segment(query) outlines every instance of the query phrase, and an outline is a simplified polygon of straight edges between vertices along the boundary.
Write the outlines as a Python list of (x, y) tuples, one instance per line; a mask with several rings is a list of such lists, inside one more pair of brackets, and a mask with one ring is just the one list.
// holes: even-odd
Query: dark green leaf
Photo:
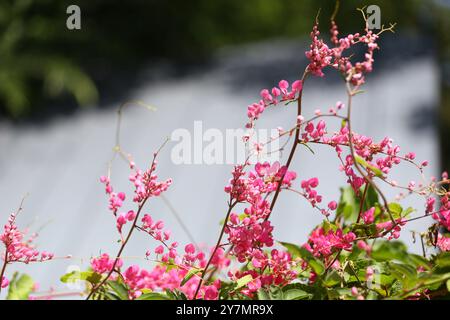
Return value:
[(139, 297), (135, 300), (169, 300), (169, 298), (164, 294), (155, 292), (151, 292), (143, 294)]
[(116, 281), (107, 281), (108, 284), (114, 292), (120, 299), (121, 300), (128, 300), (128, 290), (125, 285)]

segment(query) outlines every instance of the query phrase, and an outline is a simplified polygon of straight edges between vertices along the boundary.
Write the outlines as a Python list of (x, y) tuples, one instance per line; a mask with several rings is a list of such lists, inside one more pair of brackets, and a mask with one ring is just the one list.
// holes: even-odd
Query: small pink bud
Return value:
[(335, 201), (331, 201), (330, 203), (329, 201), (328, 208), (331, 210), (336, 210), (337, 206), (337, 202)]
[(185, 252), (189, 254), (194, 254), (195, 252), (195, 246), (193, 244), (189, 244), (185, 246)]
[(163, 253), (164, 251), (164, 247), (161, 245), (156, 248), (155, 249), (155, 254), (159, 255)]

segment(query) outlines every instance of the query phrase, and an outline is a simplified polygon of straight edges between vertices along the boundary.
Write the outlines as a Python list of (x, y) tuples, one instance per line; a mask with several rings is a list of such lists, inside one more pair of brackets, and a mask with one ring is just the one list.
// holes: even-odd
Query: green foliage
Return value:
[(32, 278), (27, 274), (23, 274), (19, 275), (19, 273), (15, 272), (11, 280), (9, 287), (7, 296), (7, 300), (28, 300), (29, 296), (32, 291), (34, 287), (34, 282)]
[(364, 167), (368, 172), (371, 172), (375, 174), (375, 176), (379, 177), (383, 177), (383, 174), (381, 170), (374, 166), (368, 163), (361, 157), (357, 155), (355, 155), (355, 159), (357, 163)]
[[(161, 293), (149, 292), (150, 293), (145, 293), (143, 294), (135, 300), (170, 300), (170, 298), (166, 295)], [(177, 300), (179, 299), (174, 299)]]
[(26, 0), (16, 0), (14, 1), (1, 1), (0, 7), (0, 100), (5, 108), (4, 112), (15, 118), (25, 115), (31, 111), (32, 106), (40, 103), (42, 98), (54, 98), (67, 93), (73, 96), (79, 105), (86, 105), (96, 101), (98, 97), (97, 89), (90, 77), (83, 71), (79, 63), (67, 56), (62, 48), (56, 50), (52, 47), (67, 31), (63, 19), (65, 11), (63, 4), (53, 5), (53, 13), (59, 13), (59, 15), (36, 15), (36, 8), (48, 8), (48, 1)]
[(202, 271), (200, 269), (192, 268), (192, 269), (188, 271), (188, 272), (182, 281), (180, 285), (181, 286), (185, 285), (187, 281), (189, 281), (192, 277)]
[(312, 294), (304, 290), (308, 290), (305, 285), (299, 284), (293, 284), (281, 287), (272, 286), (268, 288), (261, 288), (257, 293), (257, 298), (260, 300), (308, 300), (312, 298), (313, 294)]
[[(362, 189), (359, 190), (359, 195), (357, 196), (354, 191), (350, 186), (341, 189), (341, 194), (339, 204), (336, 213), (338, 217), (343, 217), (347, 223), (355, 223), (357, 220), (361, 206), (361, 202), (360, 197), (364, 194), (364, 190)], [(369, 186), (366, 193), (362, 207), (362, 212), (366, 211), (372, 207), (378, 207), (379, 205), (378, 195), (372, 186)]]
[(61, 282), (66, 283), (72, 283), (78, 281), (86, 281), (92, 284), (96, 284), (99, 283), (102, 277), (101, 275), (92, 271), (86, 271), (82, 272), (78, 271), (73, 271), (64, 275), (60, 278)]
[[(342, 253), (338, 259), (340, 267), (336, 269), (332, 268), (319, 273), (314, 283), (309, 285), (301, 284), (296, 284), (302, 290), (310, 294), (312, 299), (355, 299), (350, 290), (354, 286), (368, 299), (404, 299), (410, 297), (419, 292), (423, 294), (425, 292), (429, 297), (444, 298), (450, 298), (449, 288), (450, 270), (450, 254), (444, 252), (427, 258), (408, 252), (406, 246), (399, 241), (378, 240), (369, 256), (355, 247), (351, 253)], [(299, 249), (292, 244), (284, 245), (292, 253), (307, 261), (312, 258), (307, 255), (298, 255)], [(258, 294), (259, 298), (273, 299), (273, 291), (262, 290)], [(374, 269), (374, 274), (371, 278), (367, 278), (367, 267)], [(309, 280), (300, 274), (300, 281), (305, 283)], [(316, 272), (314, 265), (309, 262), (309, 268)]]

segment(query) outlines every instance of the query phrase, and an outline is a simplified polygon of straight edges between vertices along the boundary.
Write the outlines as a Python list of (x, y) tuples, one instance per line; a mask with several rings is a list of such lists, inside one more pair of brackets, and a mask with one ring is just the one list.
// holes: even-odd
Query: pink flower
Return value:
[(293, 92), (300, 92), (302, 89), (303, 84), (301, 80), (297, 80), (292, 83), (292, 88)]
[(205, 291), (204, 295), (204, 299), (207, 300), (216, 300), (218, 297), (218, 289), (214, 286), (208, 286)]
[(136, 215), (136, 214), (133, 210), (129, 210), (131, 211), (128, 211), (126, 215), (126, 219), (129, 221), (133, 221), (135, 219)]
[(337, 206), (337, 202), (335, 201), (331, 201), (330, 203), (329, 201), (328, 208), (331, 210), (336, 210)]
[(193, 244), (189, 244), (185, 246), (185, 252), (189, 254), (194, 254), (195, 252), (195, 246)]
[(19, 230), (16, 224), (16, 214), (12, 213), (8, 219), (8, 223), (4, 225), (4, 232), (0, 236), (0, 242), (2, 242), (5, 248), (5, 252), (0, 252), (0, 255), (4, 260), (7, 263), (19, 262), (27, 264), (31, 262), (44, 261), (49, 260), (53, 258), (53, 254), (44, 251), (40, 252), (35, 248), (34, 241), (37, 236), (36, 232), (26, 239), (27, 230), (23, 231)]
[(366, 268), (366, 280), (370, 280), (374, 274), (374, 272), (373, 268), (369, 266), (369, 267)]
[(276, 98), (281, 95), (281, 91), (276, 87), (272, 88), (272, 92), (271, 90), (273, 96)]
[(363, 219), (366, 224), (370, 224), (374, 222), (374, 217), (375, 207), (371, 207), (370, 209), (363, 213)]
[(344, 235), (342, 229), (337, 229), (335, 232), (331, 230), (327, 232), (324, 231), (323, 228), (319, 227), (312, 232), (307, 243), (307, 244), (304, 246), (316, 256), (320, 256), (327, 257), (337, 250), (343, 249), (344, 250), (351, 251), (353, 242), (356, 238), (356, 234), (349, 232)]
[(450, 251), (450, 237), (439, 234), (438, 237), (437, 243), (437, 247), (442, 251)]
[(124, 213), (120, 213), (118, 217), (117, 216), (116, 225), (119, 232), (120, 233), (121, 233), (123, 225), (125, 225), (127, 221), (126, 214)]
[(162, 245), (158, 245), (160, 246), (156, 247), (154, 251), (155, 251), (155, 253), (159, 255), (163, 253), (164, 251), (164, 247)]
[(258, 278), (255, 279), (248, 283), (248, 289), (253, 292), (254, 292), (258, 291), (261, 287), (261, 280)]
[(1, 286), (1, 288), (5, 288), (9, 285), (9, 281), (4, 275), (1, 280), (0, 288)]
[(308, 185), (312, 188), (316, 188), (318, 186), (319, 182), (318, 178), (314, 177), (316, 178), (310, 178), (312, 179), (308, 180)]
[[(100, 256), (101, 257), (93, 258), (90, 260), (91, 267), (96, 273), (100, 273), (101, 274), (110, 272), (114, 265), (115, 261), (115, 259), (110, 259), (109, 255), (105, 253)], [(117, 264), (116, 262), (116, 267), (119, 268), (123, 265), (122, 259), (118, 259)]]
[(362, 250), (366, 251), (367, 254), (370, 254), (371, 250), (371, 248), (365, 241), (361, 240), (360, 240), (358, 241), (357, 242), (357, 247)]
[(285, 80), (281, 80), (279, 83), (279, 87), (281, 91), (283, 94), (287, 94), (287, 90), (289, 86), (289, 83)]
[(405, 158), (410, 160), (414, 160), (416, 156), (415, 153), (411, 152), (410, 152), (406, 154), (405, 157)]

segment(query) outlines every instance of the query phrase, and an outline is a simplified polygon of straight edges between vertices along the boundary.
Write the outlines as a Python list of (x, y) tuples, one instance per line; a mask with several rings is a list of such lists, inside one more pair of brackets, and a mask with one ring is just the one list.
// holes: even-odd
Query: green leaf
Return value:
[(450, 251), (448, 252), (443, 252), (436, 256), (435, 263), (437, 267), (444, 268), (450, 267)]
[(23, 274), (19, 277), (19, 273), (15, 272), (9, 286), (8, 294), (6, 300), (27, 300), (29, 297), (29, 295), (32, 291), (34, 286), (34, 282), (32, 278), (27, 274)]
[(408, 257), (411, 262), (418, 267), (422, 267), (426, 269), (427, 270), (431, 270), (430, 264), (428, 260), (422, 256), (415, 254), (409, 254), (409, 257)]
[(262, 288), (258, 290), (257, 294), (258, 300), (271, 300), (271, 298), (269, 294), (265, 289)]
[(282, 246), (286, 248), (289, 253), (291, 254), (292, 258), (295, 258), (302, 257), (302, 248), (297, 245), (291, 243), (285, 242), (279, 242)]
[(449, 291), (450, 293), (450, 279), (449, 280), (448, 279), (446, 283), (447, 291)]
[(192, 277), (201, 271), (201, 270), (196, 268), (191, 268), (183, 279), (180, 285), (181, 287), (185, 285)]
[[(378, 194), (371, 184), (370, 186), (369, 184), (366, 194), (365, 201), (364, 205), (363, 210), (366, 211), (372, 207), (376, 207), (379, 202), (378, 195)], [(361, 190), (362, 193), (361, 194), (363, 193), (363, 188), (365, 187), (362, 187)]]
[(387, 261), (394, 260), (403, 261), (407, 256), (407, 248), (402, 242), (398, 241), (383, 241), (377, 243), (373, 250), (371, 255), (374, 260), (381, 261)]
[(120, 299), (121, 300), (129, 300), (128, 297), (128, 290), (125, 285), (116, 281), (107, 281), (108, 284), (114, 292)]
[(247, 275), (243, 277), (238, 279), (236, 282), (236, 286), (235, 289), (238, 289), (243, 287), (253, 280), (253, 277), (251, 275)]
[(358, 201), (355, 196), (354, 190), (350, 187), (341, 188), (341, 194), (338, 207), (336, 213), (337, 216), (343, 216), (346, 221), (350, 221), (355, 222), (358, 216), (359, 212), (358, 213), (359, 208)]
[(417, 210), (413, 209), (415, 208), (409, 207), (407, 209), (403, 211), (403, 217), (406, 217)]
[(411, 278), (415, 278), (417, 277), (417, 273), (416, 269), (412, 266), (411, 265), (403, 264), (392, 263), (390, 264), (393, 272), (397, 271), (398, 276), (399, 274), (400, 279)]
[(95, 272), (91, 271), (86, 271), (82, 272), (78, 271), (73, 271), (71, 272), (66, 274), (61, 277), (60, 280), (64, 283), (70, 283), (75, 282), (79, 280), (87, 281), (91, 283), (91, 284), (95, 284), (99, 283), (102, 277), (101, 275)]
[(167, 296), (161, 293), (151, 292), (152, 293), (147, 293), (143, 294), (136, 299), (137, 300), (170, 300)]
[(394, 218), (397, 219), (401, 217), (402, 217), (402, 215), (403, 209), (401, 205), (397, 203), (389, 203), (388, 206), (389, 210)]
[(326, 274), (324, 281), (324, 285), (328, 287), (332, 287), (336, 285), (341, 283), (341, 277), (336, 270), (332, 270), (332, 271)]
[(320, 261), (316, 259), (312, 259), (308, 261), (308, 262), (311, 267), (317, 275), (321, 275), (324, 273), (325, 269), (325, 268), (324, 264)]
[(383, 172), (378, 168), (366, 162), (364, 159), (357, 155), (355, 155), (355, 159), (357, 163), (358, 163), (362, 166), (368, 171), (370, 170), (372, 172), (378, 177), (383, 177)]
[(285, 291), (283, 291), (283, 296), (284, 300), (301, 300), (309, 298), (311, 295), (308, 293), (302, 290), (298, 289), (289, 289)]

